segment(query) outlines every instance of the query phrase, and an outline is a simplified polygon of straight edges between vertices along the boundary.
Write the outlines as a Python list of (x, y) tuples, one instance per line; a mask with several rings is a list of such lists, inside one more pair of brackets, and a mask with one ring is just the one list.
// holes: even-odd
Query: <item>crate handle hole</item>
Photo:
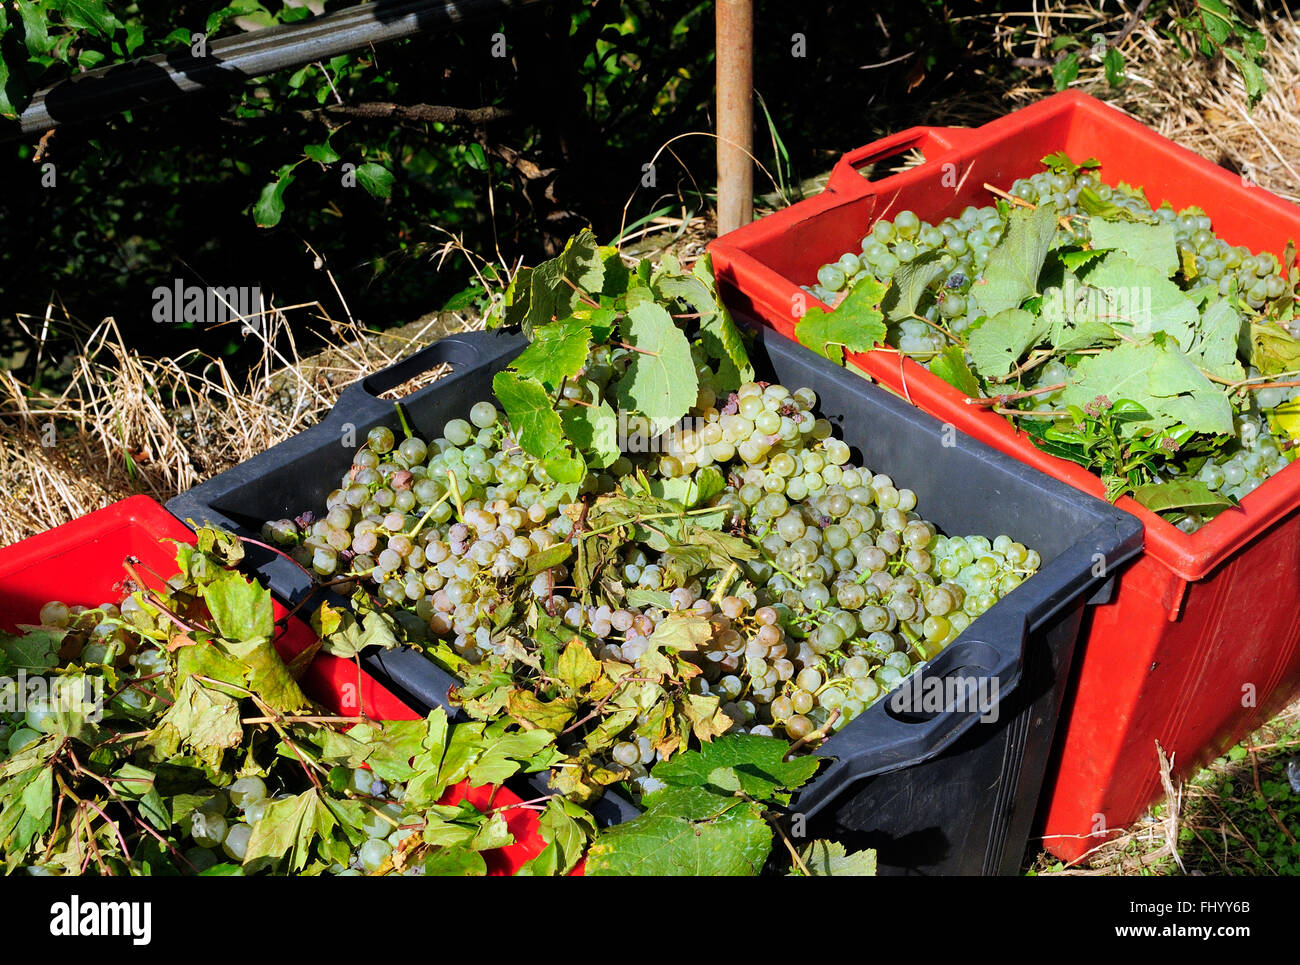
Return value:
[(1002, 695), (998, 680), (986, 666), (964, 665), (944, 670), (938, 674), (926, 674), (926, 666), (908, 676), (884, 698), (886, 712), (890, 717), (903, 723), (914, 724), (926, 723), (951, 714), (986, 716), (996, 713)]

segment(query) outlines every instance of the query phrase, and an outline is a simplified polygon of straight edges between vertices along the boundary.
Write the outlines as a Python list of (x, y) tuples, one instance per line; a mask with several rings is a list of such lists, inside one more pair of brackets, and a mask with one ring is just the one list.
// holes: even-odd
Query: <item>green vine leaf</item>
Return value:
[(505, 411), (517, 443), (524, 451), (541, 458), (547, 458), (563, 445), (565, 437), (560, 416), (554, 409), (550, 397), (539, 380), (508, 371), (498, 372), (493, 381), (493, 391)]
[(865, 352), (884, 342), (887, 332), (883, 314), (879, 307), (888, 290), (887, 284), (869, 276), (857, 284), (829, 314), (818, 306), (811, 306), (795, 326), (796, 336), (800, 343), (837, 364), (843, 364), (844, 350), (852, 352)]
[(651, 422), (653, 434), (660, 434), (685, 416), (698, 397), (698, 381), (688, 339), (661, 305), (645, 302), (631, 309), (623, 321), (621, 328), (627, 342), (637, 350), (626, 373), (616, 387), (617, 400), (622, 408), (645, 415)]
[(596, 840), (588, 851), (587, 874), (596, 876), (623, 875), (668, 876), (757, 876), (771, 850), (772, 834), (759, 805), (736, 798), (728, 798), (697, 789), (674, 789), (659, 793), (643, 815), (608, 830)]
[(1026, 298), (1038, 291), (1038, 282), (1057, 227), (1058, 213), (1054, 204), (1046, 203), (1032, 209), (1016, 208), (1009, 213), (1006, 231), (990, 255), (983, 276), (970, 288), (975, 300), (985, 315), (993, 316), (1007, 309), (1018, 308)]
[(1048, 324), (1043, 317), (1018, 308), (1012, 308), (1001, 311), (989, 318), (971, 334), (968, 347), (974, 368), (983, 378), (994, 378), (1004, 376), (1012, 370), (1023, 355), (1047, 334)]
[[(811, 876), (875, 876), (877, 871), (877, 853), (871, 849), (849, 854), (843, 844), (831, 841), (817, 840), (812, 842), (801, 852), (800, 857)], [(792, 869), (790, 875), (801, 875), (797, 869)]]
[(524, 377), (534, 378), (553, 391), (557, 390), (565, 379), (572, 378), (582, 371), (587, 361), (592, 331), (591, 323), (575, 317), (535, 327), (530, 345), (512, 362), (510, 367)]

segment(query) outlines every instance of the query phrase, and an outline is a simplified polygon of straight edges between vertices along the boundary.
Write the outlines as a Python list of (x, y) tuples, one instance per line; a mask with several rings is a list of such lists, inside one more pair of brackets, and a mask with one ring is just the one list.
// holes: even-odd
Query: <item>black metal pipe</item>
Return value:
[(167, 101), (182, 95), (234, 83), (329, 58), (356, 49), (425, 32), (453, 28), (464, 22), (507, 13), (545, 0), (380, 0), (290, 25), (284, 25), (208, 42), (205, 56), (194, 56), (189, 49), (150, 57), (81, 74), (37, 92), (18, 120), (0, 127), (0, 139), (43, 132), (55, 126)]

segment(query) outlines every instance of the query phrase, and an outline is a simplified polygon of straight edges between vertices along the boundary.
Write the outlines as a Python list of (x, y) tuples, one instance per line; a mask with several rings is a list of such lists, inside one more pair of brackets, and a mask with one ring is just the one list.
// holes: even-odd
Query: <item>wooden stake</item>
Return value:
[(725, 234), (752, 221), (753, 176), (753, 43), (754, 25), (752, 0), (716, 0), (717, 161), (717, 190), (718, 235)]

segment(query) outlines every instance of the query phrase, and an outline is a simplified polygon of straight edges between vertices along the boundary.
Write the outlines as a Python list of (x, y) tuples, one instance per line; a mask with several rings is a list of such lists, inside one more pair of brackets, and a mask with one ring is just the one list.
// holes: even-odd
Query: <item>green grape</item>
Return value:
[(391, 451), (395, 443), (395, 438), (392, 430), (384, 426), (377, 426), (369, 431), (367, 435), (367, 441), (371, 449), (376, 453), (385, 454)]

